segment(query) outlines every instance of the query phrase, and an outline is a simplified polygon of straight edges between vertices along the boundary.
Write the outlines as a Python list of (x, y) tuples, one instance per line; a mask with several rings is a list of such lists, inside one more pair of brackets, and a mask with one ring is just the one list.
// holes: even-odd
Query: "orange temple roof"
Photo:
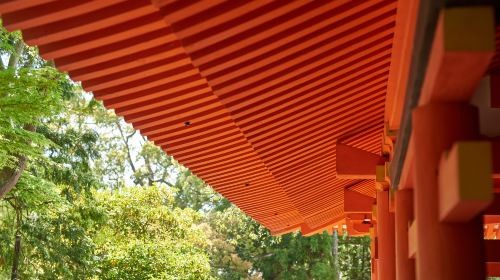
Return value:
[(4, 26), (11, 31), (21, 29), (26, 43), (38, 46), (42, 57), (54, 61), (58, 69), (68, 72), (72, 79), (82, 82), (83, 87), (152, 141), (252, 217), (276, 234), (301, 228), (305, 235), (338, 224), (344, 217), (344, 190), (348, 189), (375, 197), (375, 180), (339, 179), (336, 175), (336, 143), (341, 143), (380, 155), (384, 123), (384, 112), (396, 15), (396, 1), (165, 1), (159, 0), (59, 1), (46, 0), (16, 1), (1, 1), (0, 6)]

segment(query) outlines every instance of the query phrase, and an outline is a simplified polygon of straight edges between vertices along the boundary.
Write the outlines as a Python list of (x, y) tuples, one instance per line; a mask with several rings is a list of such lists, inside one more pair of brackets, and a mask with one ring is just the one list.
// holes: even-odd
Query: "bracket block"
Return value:
[(370, 224), (366, 224), (362, 222), (353, 222), (352, 226), (355, 231), (362, 234), (363, 235), (365, 235), (370, 232), (369, 231), (371, 225)]
[(336, 147), (337, 151), (336, 155), (337, 157), (336, 167), (337, 171), (337, 178), (344, 179), (376, 179), (376, 165), (381, 161), (381, 157), (379, 155), (369, 152), (365, 151), (361, 149), (349, 146), (344, 144), (338, 143)]
[(366, 213), (368, 214), (372, 212), (372, 207), (375, 201), (375, 199), (369, 196), (347, 189), (344, 189), (344, 211), (347, 215), (347, 213)]
[(389, 124), (386, 122), (384, 126), (384, 132), (382, 135), (382, 154), (391, 160), (394, 152), (394, 144), (396, 140), (397, 132), (396, 130), (392, 130), (389, 128)]
[(491, 155), (492, 153), (490, 142), (475, 141), (473, 142), (459, 142), (455, 143), (450, 151), (442, 156), (440, 164), (439, 175), (439, 198), (440, 220), (443, 222), (465, 222), (470, 220), (481, 213), (493, 200), (492, 163)]
[(419, 105), (435, 102), (468, 102), (489, 66), (491, 59), (495, 53), (495, 19), (493, 6), (466, 6), (449, 8), (443, 10), (438, 23), (426, 73), (419, 101)]
[(376, 168), (376, 175), (375, 186), (378, 191), (381, 191), (388, 190), (390, 187), (389, 164), (390, 163), (386, 162), (385, 163), (377, 165)]

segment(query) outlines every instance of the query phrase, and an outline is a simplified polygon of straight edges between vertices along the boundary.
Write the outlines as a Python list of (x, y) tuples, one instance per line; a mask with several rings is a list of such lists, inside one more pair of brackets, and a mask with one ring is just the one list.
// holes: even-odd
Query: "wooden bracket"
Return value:
[(367, 214), (371, 213), (372, 209), (375, 199), (369, 196), (362, 194), (358, 192), (347, 189), (344, 189), (344, 212), (347, 213), (367, 213)]
[(390, 163), (386, 162), (382, 164), (378, 164), (376, 167), (376, 175), (375, 186), (377, 191), (381, 191), (388, 190), (390, 187), (389, 165), (389, 164)]
[(382, 155), (390, 160), (392, 160), (393, 155), (394, 151), (394, 145), (396, 140), (397, 134), (397, 130), (391, 130), (389, 127), (388, 123), (386, 122), (384, 126), (384, 132), (382, 136)]
[(440, 16), (424, 81), (419, 101), (419, 106), (433, 102), (468, 102), (487, 69), (495, 52), (495, 19), (493, 6), (466, 6), (449, 8), (445, 9)]
[(492, 163), (492, 152), (490, 142), (476, 141), (474, 142), (456, 142), (448, 153), (443, 154), (440, 165), (439, 172), (439, 198), (440, 220), (443, 222), (465, 222), (470, 220), (480, 214), (493, 200)]
[(349, 146), (344, 144), (338, 143), (336, 147), (337, 151), (336, 155), (337, 157), (336, 167), (337, 171), (337, 178), (344, 179), (375, 179), (376, 175), (376, 165), (381, 161), (381, 157), (379, 155), (369, 152), (365, 151), (361, 149)]

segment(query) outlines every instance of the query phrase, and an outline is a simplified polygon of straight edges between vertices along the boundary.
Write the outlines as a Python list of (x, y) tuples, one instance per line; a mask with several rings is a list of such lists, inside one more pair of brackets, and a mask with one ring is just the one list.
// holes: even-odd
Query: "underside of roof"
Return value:
[(341, 143), (380, 155), (384, 120), (384, 110), (396, 14), (396, 1), (339, 0), (335, 1), (198, 1), (126, 0), (89, 1), (43, 0), (17, 1), (1, 1), (0, 8), (4, 26), (11, 31), (22, 30), (24, 39), (29, 45), (37, 45), (43, 58), (54, 61), (58, 69), (68, 72), (72, 79), (82, 82), (83, 87), (152, 141), (252, 217), (275, 233), (282, 233), (300, 228), (307, 234), (329, 226), (344, 218), (344, 190), (348, 189), (375, 197), (374, 180), (340, 179), (336, 176), (336, 144)]

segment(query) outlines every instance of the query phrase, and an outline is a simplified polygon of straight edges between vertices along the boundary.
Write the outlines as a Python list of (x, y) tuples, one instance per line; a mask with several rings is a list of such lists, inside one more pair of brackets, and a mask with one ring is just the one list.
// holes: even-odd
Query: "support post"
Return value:
[(412, 137), (414, 137), (415, 159), (414, 197), (416, 221), (418, 225), (416, 232), (417, 237), (416, 272), (417, 279), (424, 280), (436, 279), (445, 280), (484, 280), (485, 276), (482, 217), (474, 217), (469, 222), (457, 223), (450, 223), (440, 222), (439, 217), (438, 176), (440, 159), (443, 152), (449, 149), (455, 141), (464, 140), (473, 140), (478, 138), (478, 114), (476, 108), (464, 103), (435, 103), (418, 107), (413, 112), (413, 128)]
[(409, 258), (408, 235), (409, 224), (413, 221), (413, 192), (410, 188), (405, 190), (398, 190), (395, 195), (395, 209), (396, 229), (395, 233), (396, 243), (396, 279), (401, 280), (415, 280), (415, 263), (414, 259)]
[(378, 242), (378, 254), (379, 258), (378, 263), (378, 279), (383, 280), (396, 280), (395, 263), (395, 220), (394, 213), (389, 212), (389, 191), (377, 191), (377, 220)]

